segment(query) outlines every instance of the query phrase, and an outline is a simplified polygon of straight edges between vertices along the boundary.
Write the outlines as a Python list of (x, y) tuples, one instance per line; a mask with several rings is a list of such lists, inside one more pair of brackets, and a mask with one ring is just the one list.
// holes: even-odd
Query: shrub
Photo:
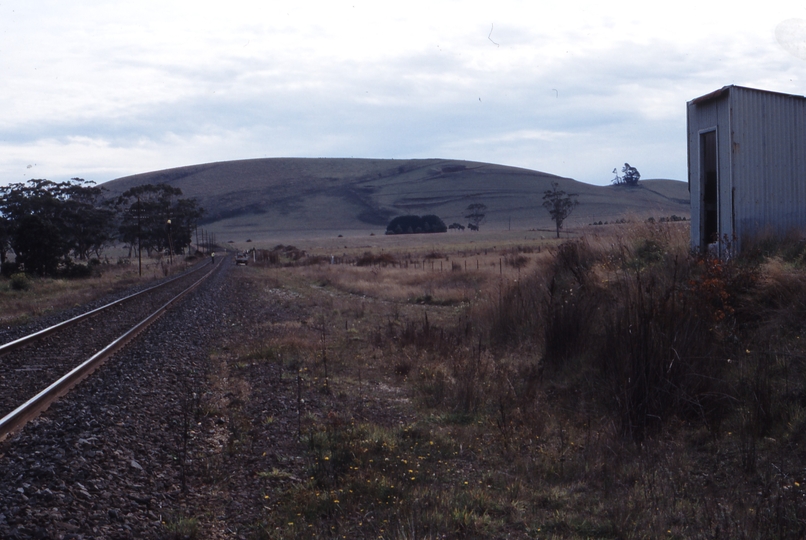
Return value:
[(479, 322), (488, 327), (489, 339), (491, 343), (498, 346), (515, 345), (521, 342), (539, 342), (542, 337), (541, 327), (545, 313), (546, 297), (546, 290), (545, 277), (540, 273), (536, 273), (523, 279), (513, 286), (503, 291), (498, 301), (492, 305), (489, 313), (482, 314), (483, 319)]
[(595, 263), (600, 257), (586, 242), (580, 241), (562, 243), (558, 248), (550, 275), (547, 288), (546, 308), (543, 322), (544, 332), (544, 359), (548, 365), (557, 368), (583, 347), (591, 345), (590, 340), (595, 322), (594, 316), (601, 311), (598, 307), (610, 303), (603, 300), (595, 282), (591, 276), (591, 271)]
[(664, 252), (664, 248), (658, 241), (650, 239), (645, 239), (636, 247), (634, 254), (634, 263), (638, 268), (660, 262), (663, 258)]
[[(716, 309), (702, 289), (723, 284), (708, 283), (712, 278), (691, 276), (692, 267), (671, 263), (625, 273), (615, 284), (615, 302), (605, 311), (604, 340), (598, 354), (598, 360), (602, 375), (609, 385), (611, 403), (618, 417), (621, 433), (638, 441), (659, 430), (670, 417), (675, 416), (688, 420), (702, 420), (711, 428), (718, 427), (724, 412), (724, 399), (727, 394), (723, 372), (726, 365), (721, 354), (720, 325), (726, 324), (726, 309)], [(727, 299), (720, 295), (720, 303)]]
[[(549, 267), (541, 267), (501, 292), (498, 301), (490, 311), (484, 315), (491, 343), (499, 346), (514, 345), (524, 342), (542, 343), (544, 347), (544, 359), (556, 367), (569, 357), (572, 348), (580, 341), (577, 336), (588, 327), (588, 321), (581, 323), (596, 311), (589, 304), (595, 291), (587, 275), (597, 256), (587, 243), (574, 241), (560, 245)], [(507, 264), (517, 268), (522, 264), (528, 264), (528, 258), (514, 255), (507, 258)]]
[(164, 528), (168, 534), (166, 537), (171, 539), (192, 540), (199, 538), (201, 528), (198, 518), (176, 517), (168, 517), (163, 523)]
[(11, 275), (10, 282), (10, 286), (12, 290), (21, 291), (25, 291), (30, 289), (31, 285), (31, 281), (25, 273), (16, 273)]
[(68, 260), (60, 273), (64, 277), (74, 279), (79, 279), (91, 277), (93, 273), (92, 268), (88, 265), (77, 264)]
[(395, 265), (397, 261), (394, 256), (388, 253), (384, 253), (376, 255), (371, 252), (365, 252), (362, 256), (357, 259), (356, 264), (358, 266), (391, 265)]
[(490, 342), (499, 347), (524, 346), (544, 351), (540, 364), (554, 380), (587, 378), (597, 383), (585, 385), (590, 398), (610, 410), (622, 435), (640, 441), (658, 431), (672, 417), (704, 423), (709, 429), (718, 429), (732, 399), (726, 378), (726, 356), (736, 340), (734, 333), (739, 319), (739, 296), (754, 286), (753, 271), (748, 267), (712, 259), (693, 259), (679, 254), (674, 246), (657, 237), (634, 244), (635, 250), (623, 244), (604, 252), (595, 250), (585, 241), (568, 242), (559, 246), (551, 263), (502, 292), (497, 304), (487, 315)]

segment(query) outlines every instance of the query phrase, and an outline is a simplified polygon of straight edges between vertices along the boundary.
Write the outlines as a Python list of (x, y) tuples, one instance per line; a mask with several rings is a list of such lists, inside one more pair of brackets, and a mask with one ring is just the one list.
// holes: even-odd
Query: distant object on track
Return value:
[(248, 263), (250, 257), (250, 253), (254, 250), (244, 251), (236, 254), (235, 259), (235, 265), (242, 265), (246, 266)]

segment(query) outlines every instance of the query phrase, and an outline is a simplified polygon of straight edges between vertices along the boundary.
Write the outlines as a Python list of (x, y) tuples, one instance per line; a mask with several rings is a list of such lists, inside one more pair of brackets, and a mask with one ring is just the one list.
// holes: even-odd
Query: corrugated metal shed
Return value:
[(739, 250), (742, 244), (756, 235), (769, 234), (783, 235), (791, 231), (806, 232), (806, 98), (731, 85), (691, 101), (687, 105), (689, 180), (692, 216), (691, 243), (694, 248), (704, 249), (710, 244), (715, 244), (720, 253)]

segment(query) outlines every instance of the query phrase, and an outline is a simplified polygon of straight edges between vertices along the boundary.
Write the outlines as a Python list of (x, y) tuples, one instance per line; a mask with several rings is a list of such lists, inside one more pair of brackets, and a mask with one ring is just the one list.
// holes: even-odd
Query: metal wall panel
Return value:
[(806, 233), (806, 98), (734, 86), (730, 86), (688, 103), (689, 176), (692, 210), (692, 247), (700, 248), (701, 186), (699, 180), (699, 132), (716, 124), (718, 133), (719, 185), (719, 231), (740, 249), (742, 243), (756, 235), (771, 233), (782, 235), (794, 230)]
[(731, 91), (731, 101), (733, 112), (732, 143), (733, 181), (736, 192), (734, 211), (738, 238), (745, 241), (756, 235), (772, 233), (782, 235), (794, 230), (803, 231), (806, 226), (806, 135), (803, 128), (806, 117), (806, 100), (802, 97), (735, 87)]

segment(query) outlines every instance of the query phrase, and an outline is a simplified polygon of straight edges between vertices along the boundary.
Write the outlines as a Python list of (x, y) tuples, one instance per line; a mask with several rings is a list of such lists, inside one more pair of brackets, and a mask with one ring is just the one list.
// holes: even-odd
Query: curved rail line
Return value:
[[(193, 283), (154, 312), (101, 350), (8, 414), (0, 420), (0, 442), (23, 426), (29, 421), (35, 418), (57, 399), (68, 393), (70, 389), (83, 380), (115, 353), (135, 338), (174, 304), (199, 286), (205, 280), (213, 274), (215, 270), (224, 266), (222, 261)], [(53, 333), (69, 327), (112, 306), (154, 290), (207, 266), (203, 264), (196, 268), (169, 280), (76, 317), (6, 344), (0, 347), (0, 354), (23, 346)]]

